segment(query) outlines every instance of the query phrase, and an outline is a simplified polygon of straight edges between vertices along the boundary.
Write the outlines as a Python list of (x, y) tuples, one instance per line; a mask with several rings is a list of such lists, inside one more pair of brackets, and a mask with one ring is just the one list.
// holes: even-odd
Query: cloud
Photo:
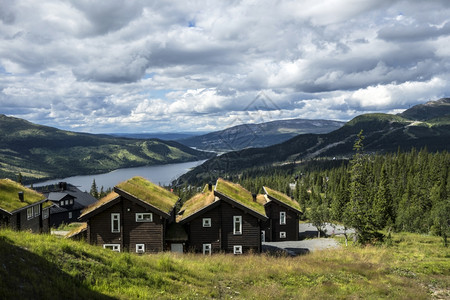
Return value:
[[(241, 122), (255, 122), (297, 117), (348, 120), (360, 113), (398, 111), (416, 103), (450, 95), (450, 69), (448, 44), (450, 40), (450, 5), (448, 1), (329, 0), (321, 1), (306, 0), (206, 2), (189, 1), (181, 3), (177, 1), (154, 2), (123, 0), (114, 1), (0, 0), (0, 112), (26, 118), (33, 122), (69, 129), (94, 132), (131, 131), (186, 131), (219, 129)], [(263, 94), (266, 98), (265, 105), (254, 101)]]

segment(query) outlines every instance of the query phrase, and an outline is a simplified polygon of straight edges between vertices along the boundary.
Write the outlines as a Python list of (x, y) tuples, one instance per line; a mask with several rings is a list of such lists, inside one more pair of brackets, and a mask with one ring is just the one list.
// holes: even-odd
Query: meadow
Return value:
[(84, 243), (63, 239), (53, 236), (0, 230), (0, 299), (232, 299), (434, 299), (450, 299), (450, 249), (442, 245), (442, 239), (432, 236), (407, 233), (393, 234), (391, 245), (365, 246), (350, 245), (341, 249), (319, 251), (297, 257), (271, 256), (264, 254), (253, 254), (238, 256), (223, 254), (208, 256), (192, 254), (178, 255), (171, 253), (140, 255), (125, 253), (117, 253)]

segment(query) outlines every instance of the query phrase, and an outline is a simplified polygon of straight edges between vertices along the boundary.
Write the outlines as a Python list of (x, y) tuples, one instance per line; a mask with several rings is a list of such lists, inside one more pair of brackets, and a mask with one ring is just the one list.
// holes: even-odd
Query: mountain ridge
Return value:
[[(434, 114), (428, 117), (428, 121), (423, 121), (411, 118), (407, 109), (404, 114), (396, 115), (379, 113), (359, 115), (337, 130), (326, 134), (309, 134), (299, 135), (282, 143), (263, 148), (251, 148), (227, 153), (209, 160), (180, 177), (176, 184), (185, 183), (193, 184), (212, 180), (216, 177), (231, 174), (238, 174), (247, 168), (294, 163), (316, 158), (349, 158), (354, 154), (353, 145), (358, 133), (362, 130), (365, 137), (364, 148), (366, 152), (393, 152), (399, 149), (406, 150), (426, 147), (431, 151), (450, 150), (450, 119), (447, 110), (437, 110), (440, 114)], [(446, 101), (441, 104), (439, 102), (434, 105), (447, 105)], [(417, 108), (412, 107), (412, 113)]]
[(327, 133), (343, 126), (345, 122), (331, 120), (315, 119), (288, 119), (286, 120), (279, 120), (254, 124), (245, 124), (237, 125), (217, 131), (211, 132), (206, 134), (185, 139), (177, 140), (182, 144), (199, 149), (216, 152), (227, 152), (235, 150), (239, 150), (252, 147), (266, 147), (275, 144), (281, 143), (299, 134), (312, 133)]

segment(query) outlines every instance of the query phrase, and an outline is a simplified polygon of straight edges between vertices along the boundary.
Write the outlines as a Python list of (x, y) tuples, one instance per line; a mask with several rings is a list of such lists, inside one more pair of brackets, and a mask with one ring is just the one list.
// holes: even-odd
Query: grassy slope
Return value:
[(443, 297), (450, 297), (450, 250), (443, 247), (438, 238), (411, 234), (396, 234), (392, 247), (350, 247), (339, 250), (321, 251), (295, 258), (273, 257), (262, 255), (246, 255), (242, 256), (224, 255), (205, 256), (188, 254), (180, 256), (168, 253), (139, 256), (126, 253), (116, 253), (83, 243), (60, 239), (51, 236), (5, 231), (0, 231), (0, 299), (108, 299), (108, 297), (124, 299), (192, 299), (215, 298), (262, 299), (318, 299), (322, 298), (345, 299), (430, 299), (433, 292)]
[(64, 177), (73, 175), (98, 173), (110, 171), (119, 168), (189, 161), (206, 158), (205, 154), (175, 142), (166, 142), (154, 139), (150, 140), (141, 140), (121, 138), (104, 135), (97, 135), (65, 131), (50, 127), (34, 124), (21, 119), (0, 115), (0, 177), (6, 177), (15, 178), (19, 171), (23, 174), (25, 181), (29, 182), (31, 178), (40, 179), (51, 177)]

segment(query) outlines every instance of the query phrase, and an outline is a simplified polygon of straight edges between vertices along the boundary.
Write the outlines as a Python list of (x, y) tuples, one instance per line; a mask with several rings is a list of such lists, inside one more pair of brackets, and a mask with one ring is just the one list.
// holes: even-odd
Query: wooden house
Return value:
[(263, 224), (262, 233), (263, 241), (267, 242), (290, 241), (297, 241), (299, 236), (299, 218), (302, 213), (299, 204), (288, 196), (282, 193), (267, 187), (263, 187), (265, 194), (266, 202), (264, 205), (266, 215), (269, 219)]
[(80, 190), (75, 186), (65, 182), (59, 182), (58, 184), (40, 187), (36, 187), (35, 190), (42, 192), (54, 205), (50, 208), (50, 227), (58, 227), (63, 223), (67, 224), (78, 221), (78, 218), (83, 210), (98, 201), (97, 199), (88, 193)]
[(224, 180), (219, 178), (213, 190), (212, 185), (206, 186), (202, 193), (195, 196), (187, 201), (180, 210), (178, 222), (185, 227), (189, 239), (187, 244), (189, 251), (206, 254), (221, 252), (239, 254), (252, 251), (259, 253), (261, 250), (261, 227), (263, 222), (267, 221), (263, 204), (265, 199), (252, 194), (241, 186)]
[(48, 203), (45, 196), (29, 188), (25, 187), (18, 183), (8, 179), (0, 179), (0, 227), (8, 227), (17, 230), (28, 230), (35, 233), (50, 233), (49, 220), (49, 211), (51, 204)]
[(156, 185), (141, 177), (134, 177), (114, 187), (114, 191), (91, 206), (84, 210), (79, 219), (84, 222), (87, 222), (86, 235), (87, 241), (92, 244), (100, 245), (104, 248), (108, 248), (114, 251), (125, 251), (141, 253), (162, 251), (166, 249), (166, 233), (168, 225), (174, 221), (175, 214), (174, 210), (175, 206), (179, 199), (176, 195)]

